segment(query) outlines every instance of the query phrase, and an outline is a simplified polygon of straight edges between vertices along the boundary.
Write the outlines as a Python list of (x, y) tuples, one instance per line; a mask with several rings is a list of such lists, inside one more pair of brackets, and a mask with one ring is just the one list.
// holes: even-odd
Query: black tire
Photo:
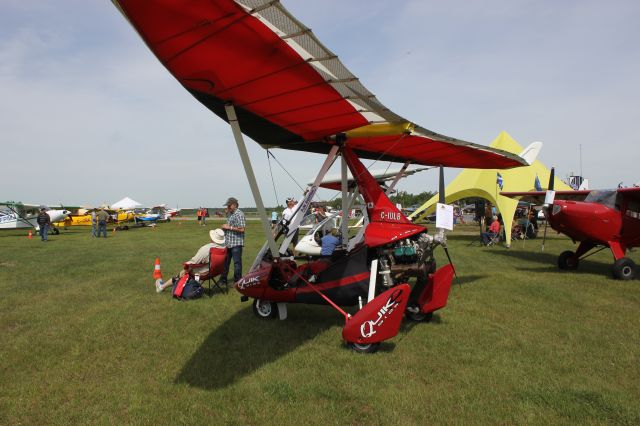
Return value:
[(612, 268), (614, 277), (621, 280), (633, 280), (636, 276), (637, 268), (634, 262), (628, 258), (624, 257), (615, 261)]
[(559, 255), (558, 260), (558, 268), (568, 270), (573, 270), (577, 269), (579, 262), (579, 258), (575, 257), (575, 253), (571, 251), (564, 251)]
[(433, 312), (424, 313), (419, 311), (418, 312), (414, 312), (407, 310), (405, 313), (406, 318), (414, 322), (429, 322), (432, 320), (433, 316)]
[(54, 235), (59, 235), (60, 231), (59, 232), (58, 228), (54, 227), (51, 232)]
[(377, 351), (379, 349), (380, 343), (360, 344), (356, 343), (352, 343), (350, 342), (349, 344), (350, 348), (359, 353), (373, 353)]
[(254, 299), (253, 304), (253, 311), (256, 316), (262, 319), (268, 319), (275, 318), (278, 314), (277, 304), (269, 301), (265, 301), (260, 299)]

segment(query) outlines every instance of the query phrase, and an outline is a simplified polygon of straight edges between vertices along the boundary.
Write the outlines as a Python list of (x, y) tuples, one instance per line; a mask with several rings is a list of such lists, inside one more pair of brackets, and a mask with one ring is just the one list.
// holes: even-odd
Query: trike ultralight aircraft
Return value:
[[(593, 249), (610, 249), (614, 260), (612, 267), (613, 276), (618, 279), (629, 280), (636, 278), (637, 267), (633, 261), (626, 256), (627, 249), (640, 246), (640, 187), (622, 188), (607, 190), (591, 190), (553, 191), (553, 179), (554, 171), (552, 168), (548, 191), (552, 191), (552, 197), (546, 199), (544, 210), (547, 221), (553, 229), (568, 236), (575, 242), (580, 242), (575, 252), (568, 250), (561, 253), (558, 258), (558, 268), (572, 270), (578, 268), (579, 261), (595, 253)], [(526, 199), (540, 202), (548, 196), (546, 191), (534, 192), (501, 192), (501, 195)]]
[[(286, 318), (286, 303), (318, 303), (331, 305), (345, 317), (343, 337), (356, 351), (374, 351), (379, 343), (397, 335), (404, 312), (419, 321), (446, 304), (454, 272), (451, 263), (433, 271), (433, 248), (446, 242), (443, 232), (435, 236), (427, 234), (427, 229), (408, 220), (390, 201), (360, 160), (367, 159), (431, 166), (500, 169), (527, 165), (516, 155), (437, 134), (408, 121), (382, 105), (313, 33), (290, 14), (278, 0), (162, 0), (154, 1), (112, 0), (162, 63), (195, 98), (230, 125), (261, 219), (267, 241), (250, 270), (235, 286), (245, 300), (252, 298), (255, 313), (260, 316)], [(325, 154), (326, 158), (314, 182), (301, 200), (291, 220), (281, 223), (274, 239), (243, 138), (243, 132), (265, 148), (281, 148)], [(329, 258), (296, 259), (289, 255), (288, 248), (324, 176), (337, 158), (341, 158), (343, 216), (347, 217), (349, 206), (358, 194), (363, 198), (368, 222), (358, 240), (348, 241), (347, 220), (342, 221), (343, 247)], [(357, 182), (357, 188), (348, 189), (347, 168)], [(361, 308), (352, 315), (343, 310), (346, 305)], [(417, 277), (413, 290), (408, 283), (408, 277)]]

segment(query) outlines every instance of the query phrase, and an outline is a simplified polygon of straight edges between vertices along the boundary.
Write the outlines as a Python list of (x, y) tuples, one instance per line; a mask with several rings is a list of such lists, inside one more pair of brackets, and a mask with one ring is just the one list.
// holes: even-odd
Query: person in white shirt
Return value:
[[(225, 248), (225, 238), (223, 229), (218, 228), (209, 232), (211, 242), (206, 244), (199, 248), (195, 255), (185, 263), (190, 264), (208, 264), (210, 251), (211, 248)], [(155, 281), (156, 291), (159, 293), (169, 286), (173, 285), (173, 280), (171, 279), (165, 282), (160, 278)], [(209, 266), (207, 265), (191, 270), (195, 274), (203, 274), (209, 270)], [(178, 278), (182, 277), (187, 271), (183, 268), (177, 275)]]
[[(295, 198), (291, 197), (286, 199), (287, 207), (283, 210), (282, 217), (288, 227), (294, 214), (298, 206), (299, 202), (295, 200)], [(294, 235), (292, 241), (291, 241), (294, 247), (297, 245), (298, 241), (299, 233), (297, 229)]]

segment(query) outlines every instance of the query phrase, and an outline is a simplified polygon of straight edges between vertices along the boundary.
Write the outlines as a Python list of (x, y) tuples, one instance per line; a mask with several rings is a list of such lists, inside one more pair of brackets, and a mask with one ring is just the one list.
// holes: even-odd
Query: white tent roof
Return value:
[(110, 207), (113, 209), (123, 209), (125, 210), (137, 208), (142, 206), (143, 205), (134, 200), (128, 197), (126, 197), (121, 200), (117, 202), (112, 204)]

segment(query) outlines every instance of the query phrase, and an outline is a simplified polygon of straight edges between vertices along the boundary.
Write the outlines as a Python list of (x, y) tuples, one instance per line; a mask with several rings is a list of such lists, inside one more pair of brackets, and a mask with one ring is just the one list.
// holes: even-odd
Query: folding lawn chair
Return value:
[(200, 282), (207, 281), (209, 282), (209, 294), (211, 297), (213, 288), (211, 284), (213, 281), (213, 286), (217, 288), (222, 292), (227, 293), (228, 291), (228, 284), (225, 282), (221, 283), (219, 277), (224, 271), (224, 264), (227, 252), (227, 248), (219, 248), (211, 247), (209, 253), (209, 262), (200, 264), (184, 264), (184, 269), (188, 272), (190, 276), (194, 276), (194, 270), (205, 266), (209, 267), (207, 271), (200, 274)]

